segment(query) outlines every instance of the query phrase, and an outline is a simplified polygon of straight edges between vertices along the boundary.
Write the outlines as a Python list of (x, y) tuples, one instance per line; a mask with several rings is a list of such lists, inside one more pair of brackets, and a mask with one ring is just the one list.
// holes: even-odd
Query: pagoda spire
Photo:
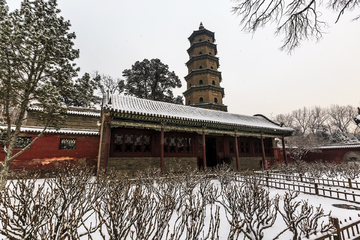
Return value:
[(204, 27), (201, 21), (200, 23), (199, 30), (205, 29), (204, 28)]

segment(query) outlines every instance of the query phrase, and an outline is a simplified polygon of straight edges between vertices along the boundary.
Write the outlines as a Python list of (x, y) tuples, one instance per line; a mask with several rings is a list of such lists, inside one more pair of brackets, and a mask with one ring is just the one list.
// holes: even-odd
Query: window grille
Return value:
[(64, 138), (66, 139), (60, 139), (60, 143), (59, 148), (61, 150), (74, 150), (76, 146), (76, 139), (70, 139)]
[(29, 144), (31, 143), (32, 139), (31, 137), (18, 137), (16, 142), (15, 144), (15, 148), (24, 148)]

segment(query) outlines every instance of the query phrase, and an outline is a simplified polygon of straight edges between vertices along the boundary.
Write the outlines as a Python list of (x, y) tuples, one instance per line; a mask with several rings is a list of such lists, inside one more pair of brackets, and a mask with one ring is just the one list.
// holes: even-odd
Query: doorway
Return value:
[(216, 138), (214, 137), (206, 137), (205, 142), (206, 140), (206, 162), (207, 167), (216, 167), (217, 165), (217, 159), (216, 142)]

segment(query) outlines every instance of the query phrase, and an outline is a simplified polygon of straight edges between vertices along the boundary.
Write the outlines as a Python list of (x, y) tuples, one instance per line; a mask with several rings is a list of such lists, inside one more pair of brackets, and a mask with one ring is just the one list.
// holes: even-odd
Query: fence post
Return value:
[(318, 184), (316, 183), (314, 184), (315, 188), (315, 194), (318, 195), (319, 195)]
[(300, 181), (303, 182), (303, 178), (302, 174), (299, 174), (300, 178)]
[(348, 178), (349, 188), (352, 188), (352, 183), (350, 178)]
[(339, 222), (338, 218), (331, 218), (331, 220), (333, 224), (333, 225), (336, 229), (336, 235), (338, 236), (334, 236), (334, 240), (342, 240), (340, 228)]
[(269, 178), (270, 177), (266, 176), (266, 186), (269, 187)]

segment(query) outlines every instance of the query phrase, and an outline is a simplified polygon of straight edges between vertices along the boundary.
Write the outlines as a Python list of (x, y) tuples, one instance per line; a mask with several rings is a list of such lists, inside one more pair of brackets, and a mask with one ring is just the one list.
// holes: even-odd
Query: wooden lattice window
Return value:
[(24, 148), (29, 144), (31, 143), (32, 139), (31, 137), (18, 137), (16, 142), (15, 144), (15, 148)]
[(62, 150), (74, 150), (76, 147), (76, 139), (70, 138), (64, 138), (60, 139), (59, 149)]
[(262, 146), (261, 142), (257, 141), (258, 142), (254, 142), (254, 152), (257, 153), (262, 153)]
[(151, 152), (151, 135), (143, 134), (121, 134), (115, 133), (114, 136), (114, 141), (113, 152), (137, 153)]
[(173, 135), (171, 136), (164, 137), (164, 152), (167, 153), (191, 153), (192, 150), (191, 145), (191, 138), (183, 136)]
[(239, 142), (239, 147), (240, 153), (245, 153), (245, 146), (244, 142)]
[(229, 141), (229, 149), (230, 153), (234, 153), (234, 141)]

